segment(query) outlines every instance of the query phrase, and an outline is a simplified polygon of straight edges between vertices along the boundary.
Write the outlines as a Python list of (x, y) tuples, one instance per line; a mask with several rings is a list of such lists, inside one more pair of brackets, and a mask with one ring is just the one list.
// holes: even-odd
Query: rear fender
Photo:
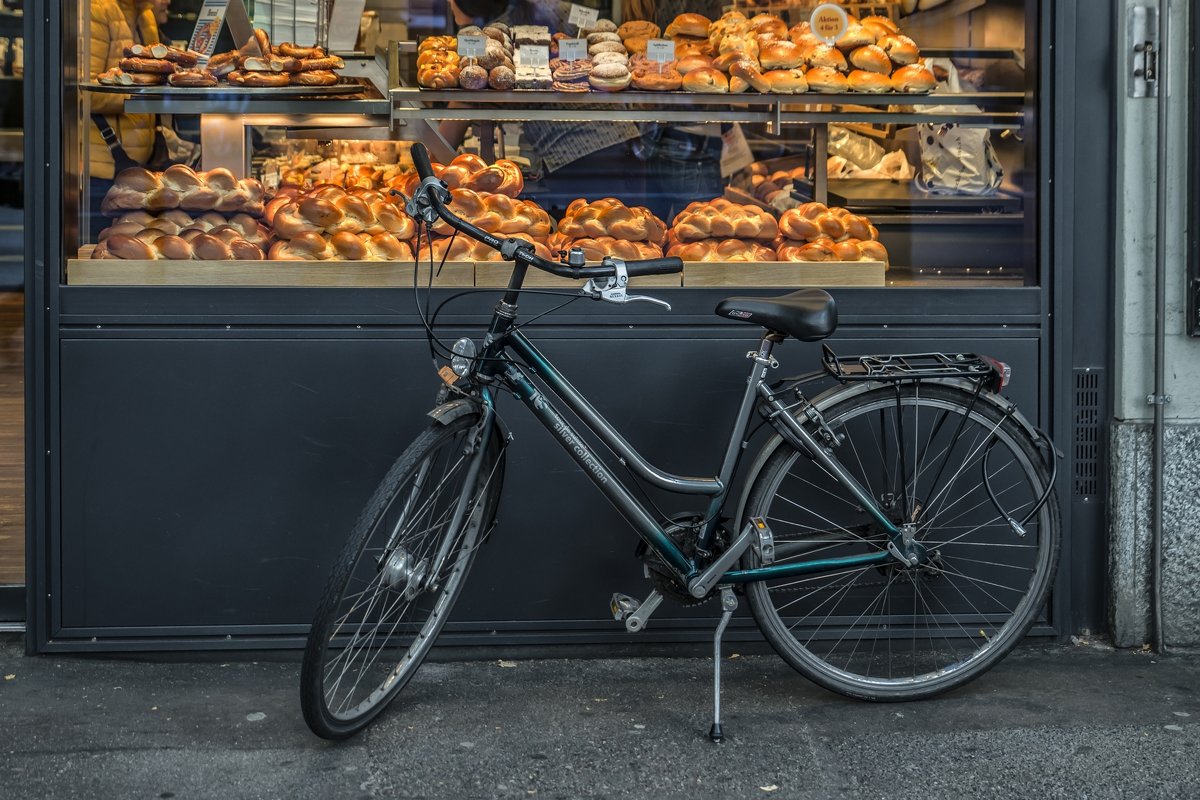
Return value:
[[(811, 400), (812, 405), (822, 413), (841, 402), (888, 384), (880, 382), (862, 381), (832, 386)], [(784, 441), (783, 437), (776, 432), (762, 447), (746, 473), (747, 477), (741, 492), (734, 520), (742, 520), (750, 489), (762, 468)], [(985, 390), (979, 394), (979, 401), (988, 403), (1017, 422), (1035, 442), (1043, 438), (1041, 434), (1016, 407), (1010, 400), (996, 393)], [(970, 380), (955, 378), (923, 379), (924, 384), (940, 384), (972, 394), (976, 393), (976, 384)], [(797, 412), (797, 419), (803, 423)]]

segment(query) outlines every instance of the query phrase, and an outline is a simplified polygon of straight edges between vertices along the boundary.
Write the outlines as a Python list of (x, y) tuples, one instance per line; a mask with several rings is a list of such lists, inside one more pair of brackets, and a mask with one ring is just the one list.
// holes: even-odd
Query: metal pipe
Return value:
[(1170, 66), (1168, 62), (1171, 0), (1160, 0), (1160, 27), (1158, 61), (1157, 134), (1156, 205), (1155, 322), (1154, 345), (1155, 351), (1153, 405), (1152, 480), (1153, 487), (1151, 532), (1153, 552), (1152, 575), (1153, 627), (1155, 651), (1164, 652), (1162, 600), (1162, 558), (1164, 479), (1164, 449), (1165, 441), (1164, 418), (1165, 393), (1166, 251), (1168, 196), (1167, 190), (1169, 127)]

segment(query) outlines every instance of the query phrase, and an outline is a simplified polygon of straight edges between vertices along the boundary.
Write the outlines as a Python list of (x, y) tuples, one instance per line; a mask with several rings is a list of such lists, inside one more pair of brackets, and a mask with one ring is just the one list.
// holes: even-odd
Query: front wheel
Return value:
[[(820, 409), (831, 430), (846, 437), (833, 453), (898, 528), (907, 524), (922, 558), (916, 567), (890, 557), (881, 565), (853, 566), (753, 583), (747, 590), (750, 607), (765, 637), (789, 664), (818, 684), (847, 696), (880, 701), (912, 700), (936, 695), (976, 678), (1003, 658), (1031, 628), (1044, 604), (1056, 570), (1061, 526), (1055, 494), (1024, 525), (1012, 526), (1029, 515), (1048, 487), (1049, 477), (1037, 445), (1016, 421), (969, 392), (936, 383), (877, 387)], [(744, 513), (767, 519), (775, 537), (776, 564), (878, 553), (887, 549), (889, 536), (852, 495), (815, 460), (784, 443), (769, 458), (753, 482)], [(753, 550), (742, 561), (746, 569), (763, 565)]]
[[(500, 492), (503, 463), (499, 431), (492, 430), (482, 455), (472, 443), (479, 430), (479, 415), (468, 414), (445, 425), (436, 424), (419, 436), (389, 470), (360, 516), (330, 575), (307, 641), (301, 673), (301, 705), (306, 722), (316, 735), (329, 739), (348, 738), (369, 724), (411, 679), (443, 627), (460, 592), (479, 543), (493, 523)], [(471, 466), (477, 459), (480, 463), (473, 478)]]

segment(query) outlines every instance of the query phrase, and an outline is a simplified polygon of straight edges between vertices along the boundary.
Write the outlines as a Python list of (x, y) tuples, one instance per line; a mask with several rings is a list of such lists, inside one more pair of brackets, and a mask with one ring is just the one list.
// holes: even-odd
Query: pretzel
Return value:
[(563, 218), (559, 224), (559, 233), (566, 238), (595, 238), (605, 236), (628, 241), (644, 241), (662, 245), (666, 232), (666, 224), (644, 207), (629, 207), (612, 197), (590, 202), (579, 198), (569, 205)]
[(320, 47), (302, 47), (290, 42), (285, 42), (280, 44), (275, 48), (280, 55), (301, 59), (308, 59), (321, 58), (325, 56), (325, 51)]
[(713, 238), (774, 239), (778, 233), (778, 226), (775, 219), (770, 213), (753, 206), (736, 204), (722, 198), (706, 202), (700, 201), (691, 203), (674, 218), (672, 229), (673, 236), (681, 242), (687, 242)]

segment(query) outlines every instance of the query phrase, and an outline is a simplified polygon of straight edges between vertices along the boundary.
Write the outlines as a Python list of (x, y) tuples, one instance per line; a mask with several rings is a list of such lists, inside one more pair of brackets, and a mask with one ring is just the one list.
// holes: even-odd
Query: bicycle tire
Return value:
[[(315, 614), (304, 652), (301, 674), (301, 708), (307, 724), (314, 733), (326, 739), (345, 739), (359, 732), (380, 714), (413, 677), (445, 624), (458, 597), (483, 537), (493, 525), (499, 500), (503, 469), (503, 452), (499, 431), (493, 429), (478, 475), (460, 532), (449, 530), (445, 509), (437, 516), (440, 496), (452, 501), (463, 492), (445, 488), (450, 474), (465, 484), (467, 457), (463, 453), (467, 437), (479, 422), (479, 414), (469, 414), (444, 425), (436, 423), (417, 437), (391, 467), (369, 500), (334, 565)], [(372, 623), (378, 628), (391, 624), (371, 661), (363, 661), (345, 700), (338, 704), (338, 692), (356, 653), (375, 645), (378, 630), (362, 640), (363, 630)], [(361, 681), (389, 649), (404, 652), (364, 699), (349, 706)], [(420, 612), (422, 599), (430, 600), (429, 615), (416, 631), (396, 642), (401, 617), (411, 609)], [(384, 523), (402, 494), (407, 496), (377, 558), (364, 560)], [(420, 572), (435, 560), (447, 536), (451, 540), (436, 581)], [(430, 520), (430, 528), (443, 528), (426, 540), (418, 540), (419, 533), (404, 533), (412, 519), (419, 525), (424, 518)], [(368, 591), (374, 591), (348, 644), (343, 629), (360, 608)], [(444, 468), (436, 484), (428, 480), (438, 468), (437, 455), (462, 456)], [(336, 659), (344, 659), (337, 682), (329, 686)], [(366, 582), (364, 590), (347, 596), (354, 579)], [(436, 494), (418, 503), (417, 498), (427, 485)], [(376, 607), (380, 616), (372, 622), (370, 616)]]
[[(1061, 522), (1054, 492), (1019, 536), (987, 498), (983, 480), (1002, 482), (1001, 496), (1011, 517), (1034, 508), (1050, 477), (1039, 448), (1023, 427), (984, 400), (972, 403), (971, 392), (944, 384), (909, 384), (896, 387), (880, 386), (820, 409), (831, 430), (848, 437), (836, 451), (843, 464), (877, 501), (900, 511), (894, 522), (919, 519), (916, 537), (935, 560), (928, 566), (908, 568), (892, 558), (883, 567), (848, 568), (827, 574), (757, 582), (746, 587), (750, 608), (763, 635), (786, 662), (818, 685), (847, 696), (874, 701), (901, 701), (928, 698), (972, 681), (1002, 660), (1031, 629), (1045, 603), (1057, 569)], [(886, 548), (887, 539), (877, 522), (875, 534), (861, 506), (819, 466), (784, 442), (755, 475), (745, 508), (746, 516), (764, 516), (776, 535), (776, 549), (790, 558), (835, 557)], [(805, 517), (782, 492), (788, 475), (809, 486)], [(962, 494), (953, 484), (977, 463), (983, 463), (980, 482)], [(950, 462), (963, 455), (947, 483), (931, 465), (937, 461)], [(871, 427), (878, 460), (853, 435), (864, 436)], [(763, 564), (754, 548), (742, 560), (743, 569)], [(994, 436), (1007, 455), (998, 457), (985, 444)], [(905, 420), (912, 435), (912, 459), (908, 458)], [(836, 507), (827, 494), (845, 502)], [(1020, 468), (999, 479), (1013, 464)]]

